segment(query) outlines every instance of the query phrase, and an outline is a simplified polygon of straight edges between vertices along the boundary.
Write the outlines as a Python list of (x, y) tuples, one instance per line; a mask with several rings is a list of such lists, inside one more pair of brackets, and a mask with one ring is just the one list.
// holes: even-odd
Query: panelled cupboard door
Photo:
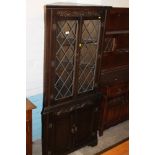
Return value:
[(129, 93), (126, 93), (124, 96), (124, 100), (122, 104), (121, 111), (121, 120), (124, 120), (129, 119)]
[(107, 123), (105, 123), (107, 127), (111, 125), (113, 125), (117, 122), (119, 122), (121, 113), (121, 109), (122, 103), (119, 103), (122, 101), (118, 100), (117, 102), (117, 99), (112, 99), (110, 100), (109, 100), (107, 104), (108, 104), (107, 106), (107, 110), (105, 116), (105, 122)]
[(75, 114), (76, 115), (75, 130), (76, 130), (75, 139), (76, 143), (74, 144), (77, 146), (82, 146), (89, 143), (92, 139), (96, 138), (97, 134), (97, 127), (96, 129), (97, 125), (96, 123), (97, 119), (97, 114), (98, 108), (95, 106), (91, 106), (87, 107), (77, 110)]
[(55, 115), (51, 115), (50, 118), (50, 126), (51, 126), (48, 132), (49, 132), (49, 143), (48, 141), (49, 148), (48, 152), (55, 155), (61, 155), (65, 152), (67, 152), (73, 147), (72, 140), (73, 137), (71, 136), (73, 135), (71, 129), (73, 122), (72, 124), (73, 114), (71, 113), (63, 113), (65, 114)]
[(126, 94), (124, 94), (120, 96), (114, 97), (116, 98), (107, 99), (106, 104), (106, 109), (104, 115), (104, 125), (105, 123), (104, 127), (106, 128), (112, 125), (114, 125), (123, 120), (124, 120), (128, 119), (129, 113), (129, 106), (128, 93)]
[[(68, 112), (66, 112), (61, 110), (60, 109), (61, 113), (57, 112), (52, 112), (49, 116), (49, 125), (48, 134), (49, 132), (48, 139), (48, 150), (49, 154), (52, 153), (58, 155), (69, 152), (69, 150), (73, 150), (82, 146), (89, 144), (91, 145), (92, 141), (97, 138), (97, 133), (98, 107), (97, 105), (92, 103), (88, 106), (84, 104), (83, 103), (84, 107), (79, 107), (81, 108)], [(93, 143), (94, 146), (97, 143)]]

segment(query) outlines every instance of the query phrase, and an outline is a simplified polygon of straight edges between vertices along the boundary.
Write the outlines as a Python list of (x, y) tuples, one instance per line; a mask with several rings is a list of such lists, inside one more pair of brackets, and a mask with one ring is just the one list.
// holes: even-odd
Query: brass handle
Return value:
[(101, 19), (100, 15), (98, 18), (99, 19)]
[(79, 47), (82, 47), (82, 45), (83, 44), (79, 43)]

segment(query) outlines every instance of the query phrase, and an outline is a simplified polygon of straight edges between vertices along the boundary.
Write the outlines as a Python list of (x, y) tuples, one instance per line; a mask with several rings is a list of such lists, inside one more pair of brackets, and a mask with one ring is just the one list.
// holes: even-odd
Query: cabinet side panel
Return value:
[(43, 108), (47, 106), (48, 105), (49, 95), (49, 78), (50, 72), (49, 74), (50, 66), (50, 51), (49, 53), (50, 49), (50, 32), (49, 34), (51, 25), (50, 23), (51, 19), (51, 11), (45, 7), (44, 10), (44, 25), (45, 29), (44, 34), (44, 85), (43, 90), (44, 88), (43, 93)]

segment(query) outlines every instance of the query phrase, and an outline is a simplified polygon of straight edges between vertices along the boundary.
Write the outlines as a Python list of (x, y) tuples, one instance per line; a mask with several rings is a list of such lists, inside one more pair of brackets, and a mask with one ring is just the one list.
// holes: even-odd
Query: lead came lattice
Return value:
[(78, 93), (81, 93), (89, 91), (94, 89), (94, 85), (96, 68), (96, 64), (98, 51), (98, 47), (100, 34), (100, 30), (101, 24), (100, 20), (84, 20), (83, 26), (82, 29), (82, 45), (80, 54), (80, 58), (79, 75), (79, 82)]
[(76, 49), (77, 31), (77, 21), (75, 20), (64, 20), (62, 21), (58, 21), (57, 24), (57, 37), (56, 39), (57, 43), (56, 62), (56, 70), (55, 68), (56, 78), (54, 87), (55, 89), (55, 100), (57, 100), (63, 98), (68, 97), (73, 95), (73, 87), (75, 62), (74, 57), (75, 59)]

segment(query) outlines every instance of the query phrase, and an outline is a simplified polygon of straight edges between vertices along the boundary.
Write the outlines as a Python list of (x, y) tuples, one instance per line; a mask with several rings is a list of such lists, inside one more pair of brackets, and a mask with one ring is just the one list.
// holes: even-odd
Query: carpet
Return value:
[[(125, 121), (125, 122), (119, 124), (104, 131), (103, 136), (99, 137), (98, 138), (98, 145), (94, 147), (88, 146), (82, 148), (76, 151), (69, 154), (67, 155), (95, 155), (104, 150), (112, 146), (129, 137), (129, 121)], [(41, 140), (38, 140), (33, 142), (33, 155), (42, 155), (41, 146)]]

